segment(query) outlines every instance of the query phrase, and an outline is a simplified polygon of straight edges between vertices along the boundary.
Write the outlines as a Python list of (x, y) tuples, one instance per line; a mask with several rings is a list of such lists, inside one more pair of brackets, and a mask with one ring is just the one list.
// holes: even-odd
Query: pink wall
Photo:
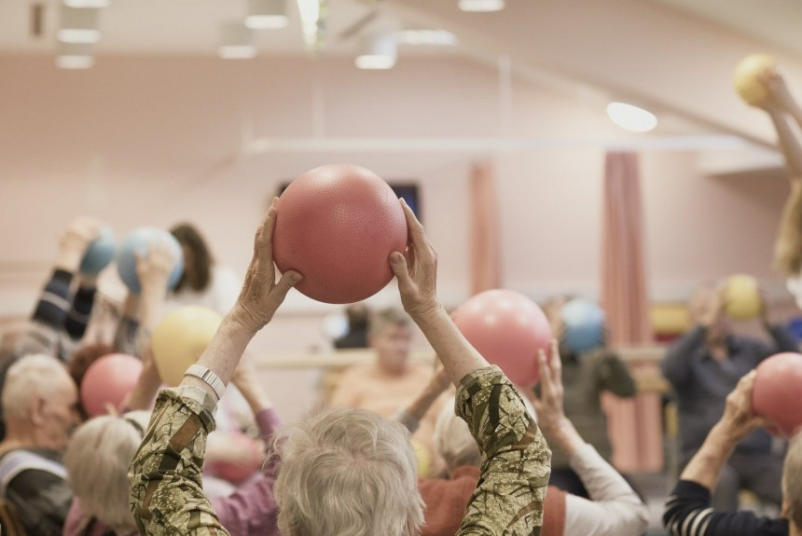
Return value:
[[(492, 159), (497, 166), (506, 284), (541, 298), (552, 292), (572, 291), (595, 296), (598, 286), (603, 148), (585, 145), (521, 154), (416, 153), (360, 154), (278, 153), (249, 157), (236, 156), (243, 131), (262, 136), (309, 137), (315, 134), (314, 86), (323, 97), (323, 133), (333, 137), (494, 137), (501, 132), (496, 71), (464, 59), (406, 59), (390, 72), (359, 72), (346, 60), (313, 61), (296, 57), (235, 63), (203, 58), (100, 58), (95, 69), (81, 73), (55, 69), (50, 58), (0, 56), (0, 178), (3, 194), (0, 198), (0, 299), (2, 314), (25, 314), (47, 270), (60, 229), (77, 213), (87, 212), (107, 220), (121, 236), (138, 225), (168, 225), (186, 218), (199, 223), (221, 261), (243, 272), (249, 259), (251, 236), (267, 198), (282, 181), (319, 164), (340, 160), (362, 164), (389, 178), (418, 178), (422, 187), (425, 223), (441, 257), (441, 291), (446, 300), (455, 304), (467, 294), (468, 173), (473, 160)], [(698, 281), (744, 270), (778, 282), (770, 269), (771, 243), (787, 185), (776, 179), (713, 179), (700, 177), (694, 153), (647, 153), (642, 159), (651, 291), (658, 298), (681, 298)], [(509, 136), (567, 140), (627, 138), (605, 117), (602, 103), (516, 80)], [(325, 311), (293, 297), (268, 345), (280, 352), (303, 352), (311, 345), (324, 345), (315, 323)]]

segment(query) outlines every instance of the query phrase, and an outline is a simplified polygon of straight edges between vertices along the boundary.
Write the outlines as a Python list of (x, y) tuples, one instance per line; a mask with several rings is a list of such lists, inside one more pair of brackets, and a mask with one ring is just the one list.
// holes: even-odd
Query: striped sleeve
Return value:
[(70, 299), (70, 287), (73, 275), (69, 272), (57, 269), (53, 274), (43, 290), (32, 317), (33, 320), (59, 331), (63, 328), (69, 311), (71, 306)]
[(95, 286), (87, 287), (81, 286), (78, 290), (75, 295), (65, 323), (65, 330), (72, 340), (78, 340), (82, 339), (86, 331), (92, 311), (97, 290)]
[(666, 503), (663, 520), (665, 526), (671, 536), (789, 536), (788, 521), (756, 517), (754, 513), (745, 511), (735, 512), (715, 512), (710, 506), (710, 490), (695, 482), (683, 480), (679, 482)]

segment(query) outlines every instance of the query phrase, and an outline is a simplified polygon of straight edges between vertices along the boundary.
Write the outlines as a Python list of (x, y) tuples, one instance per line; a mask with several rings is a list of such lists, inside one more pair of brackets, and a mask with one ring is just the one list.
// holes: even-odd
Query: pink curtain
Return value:
[(470, 264), (471, 268), (471, 291), (472, 295), (483, 291), (500, 287), (501, 283), (501, 256), (498, 209), (495, 187), (495, 180), (492, 165), (485, 163), (473, 164), (470, 180), (471, 204)]
[[(607, 315), (611, 346), (647, 344), (653, 341), (649, 323), (648, 295), (644, 262), (643, 225), (638, 159), (636, 154), (615, 152), (606, 154), (604, 189), (602, 293), (602, 302)], [(660, 395), (644, 393), (633, 400), (623, 400), (610, 396), (605, 397), (604, 403), (610, 420), (610, 434), (614, 449), (613, 463), (622, 471), (660, 471), (663, 465)]]

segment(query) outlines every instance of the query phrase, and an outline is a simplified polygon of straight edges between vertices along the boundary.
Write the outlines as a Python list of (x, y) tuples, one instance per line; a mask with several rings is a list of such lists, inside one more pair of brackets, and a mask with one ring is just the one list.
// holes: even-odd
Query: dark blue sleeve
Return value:
[(769, 332), (771, 335), (775, 345), (771, 354), (782, 352), (799, 352), (799, 346), (788, 330), (781, 326), (769, 327)]
[(72, 273), (62, 270), (56, 269), (42, 292), (32, 317), (32, 319), (59, 332), (63, 329), (71, 304), (69, 300), (70, 294), (70, 287), (73, 275)]
[(670, 347), (661, 363), (661, 370), (666, 379), (677, 389), (689, 381), (691, 374), (691, 366), (694, 356), (698, 350), (704, 346), (707, 332), (706, 328), (698, 326), (685, 334), (675, 343)]
[(788, 536), (789, 532), (788, 522), (784, 520), (763, 518), (757, 517), (754, 513), (745, 511), (735, 512), (714, 512), (710, 505), (711, 499), (709, 490), (696, 482), (680, 480), (667, 501), (663, 517), (664, 526), (672, 536)]
[(65, 330), (72, 340), (77, 340), (82, 339), (86, 331), (94, 303), (95, 297), (97, 290), (95, 286), (87, 287), (80, 286), (73, 299), (72, 306), (67, 316), (64, 326)]

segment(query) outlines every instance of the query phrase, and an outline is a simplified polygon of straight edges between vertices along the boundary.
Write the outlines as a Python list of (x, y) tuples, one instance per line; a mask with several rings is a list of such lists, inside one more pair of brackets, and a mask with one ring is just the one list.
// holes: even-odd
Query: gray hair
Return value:
[[(433, 440), (434, 448), (443, 459), (449, 471), (461, 466), (479, 466), (482, 461), (482, 456), (477, 443), (471, 433), (467, 423), (455, 414), (455, 397), (445, 403), (437, 418), (433, 434)], [(529, 402), (525, 397), (520, 397), (532, 417), (536, 418), (534, 410)]]
[(77, 429), (70, 441), (63, 461), (67, 469), (69, 485), (80, 500), (82, 512), (93, 517), (119, 534), (135, 531), (136, 526), (128, 504), (129, 488), (128, 469), (141, 443), (150, 418), (150, 411), (135, 411), (122, 416), (103, 416), (91, 419)]
[(7, 419), (11, 418), (24, 419), (28, 417), (28, 402), (35, 397), (46, 398), (52, 390), (53, 383), (65, 379), (73, 382), (63, 364), (51, 355), (43, 354), (36, 354), (23, 357), (9, 367), (2, 390), (2, 402), (3, 414)]
[(789, 519), (798, 529), (802, 529), (802, 432), (799, 432), (790, 442), (786, 458), (784, 463), (783, 478), (782, 483), (784, 496), (789, 506), (789, 511), (788, 515)]
[(377, 312), (370, 321), (369, 328), (369, 336), (375, 337), (381, 334), (388, 326), (406, 326), (410, 325), (411, 321), (410, 317), (402, 310), (395, 308), (388, 308)]
[(417, 464), (407, 430), (401, 425), (364, 410), (354, 409), (328, 409), (307, 417), (277, 436), (275, 449), (281, 460), (281, 467), (274, 488), (276, 502), (279, 508), (278, 523), (283, 534), (294, 536), (413, 536), (418, 534), (423, 521), (423, 504), (417, 486)]

